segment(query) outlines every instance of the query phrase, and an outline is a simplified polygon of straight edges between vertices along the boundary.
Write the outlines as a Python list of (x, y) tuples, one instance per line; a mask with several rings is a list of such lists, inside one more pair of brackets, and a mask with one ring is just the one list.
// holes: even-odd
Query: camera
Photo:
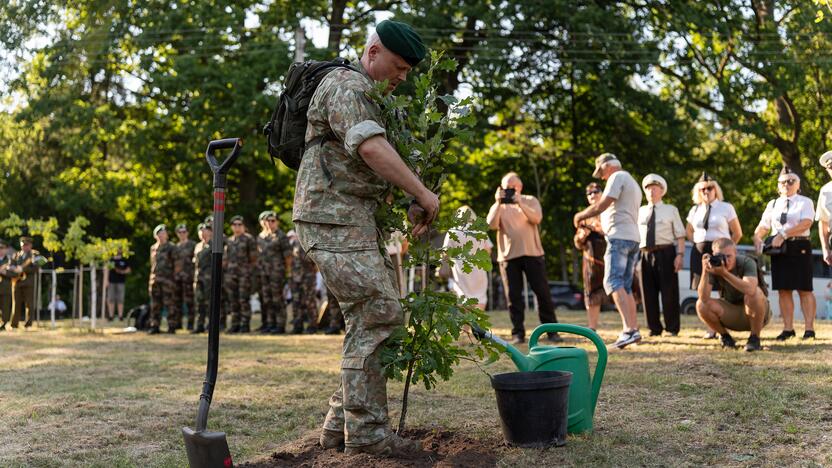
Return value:
[(720, 267), (725, 265), (727, 259), (725, 255), (723, 254), (713, 254), (709, 259), (709, 263), (711, 267)]
[(517, 202), (514, 200), (515, 192), (516, 194), (516, 189), (512, 188), (508, 188), (504, 190), (504, 197), (500, 199), (500, 203), (503, 204), (513, 204)]

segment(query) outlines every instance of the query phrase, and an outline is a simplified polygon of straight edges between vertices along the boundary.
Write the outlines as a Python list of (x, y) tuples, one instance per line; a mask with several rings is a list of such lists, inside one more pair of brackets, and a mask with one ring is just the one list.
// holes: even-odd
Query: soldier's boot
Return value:
[(302, 334), (303, 332), (303, 321), (300, 319), (296, 319), (293, 323), (292, 335), (293, 334)]
[(195, 321), (192, 314), (189, 313), (189, 315), (187, 323), (187, 330), (192, 331), (194, 330), (194, 323)]
[(322, 448), (327, 449), (336, 449), (344, 446), (344, 441), (345, 439), (343, 431), (337, 431), (326, 429), (322, 429), (321, 435), (319, 441)]
[(0, 331), (5, 331), (6, 329), (6, 323), (5, 322), (1, 324), (3, 325), (0, 325)]
[(318, 330), (317, 327), (313, 326), (308, 326), (304, 333), (307, 334), (316, 334)]
[(239, 324), (235, 324), (231, 326), (227, 331), (228, 334), (236, 334), (240, 332), (240, 326)]
[(271, 328), (269, 332), (270, 334), (281, 335), (286, 333), (285, 326), (275, 326)]
[(340, 335), (341, 331), (341, 328), (336, 326), (328, 326), (324, 331), (325, 334), (330, 335)]
[(241, 324), (239, 329), (239, 333), (250, 333), (250, 326), (248, 322)]
[(421, 451), (421, 443), (416, 441), (403, 438), (392, 432), (390, 435), (378, 442), (370, 445), (354, 447), (345, 447), (345, 454), (354, 454), (365, 453), (382, 457), (405, 457)]
[(201, 324), (200, 324), (190, 331), (191, 334), (198, 334), (203, 333), (206, 331), (204, 326)]
[(161, 333), (160, 332), (160, 330), (158, 326), (152, 326), (148, 328), (147, 333), (147, 334), (152, 335)]

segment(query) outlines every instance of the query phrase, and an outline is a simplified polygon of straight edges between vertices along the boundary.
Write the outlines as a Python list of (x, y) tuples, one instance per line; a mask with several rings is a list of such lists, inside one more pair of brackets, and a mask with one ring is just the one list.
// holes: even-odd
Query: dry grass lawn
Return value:
[[(772, 340), (782, 326), (777, 320), (764, 331), (763, 343), (767, 350), (759, 353), (720, 350), (717, 341), (699, 339), (702, 331), (694, 318), (686, 316), (681, 336), (646, 340), (642, 345), (612, 354), (596, 415), (596, 431), (592, 436), (570, 438), (566, 447), (542, 450), (504, 448), (497, 456), (499, 466), (610, 466), (615, 465), (832, 466), (832, 324), (822, 323), (817, 327), (820, 340), (806, 343), (794, 339), (785, 344)], [(180, 427), (193, 424), (204, 371), (206, 336), (119, 334), (116, 326), (96, 334), (63, 326), (59, 329), (0, 333), (0, 441), (0, 466), (183, 466), (187, 464)], [(323, 336), (222, 336), (220, 374), (208, 428), (226, 431), (236, 462), (264, 459), (278, 447), (319, 426), (327, 409), (326, 400), (337, 384), (341, 337)], [(430, 393), (419, 387), (412, 393), (409, 426), (444, 427), (477, 439), (499, 432), (495, 400), (487, 376), (473, 365), (463, 364), (452, 379)], [(601, 334), (609, 342), (618, 334), (618, 315), (604, 313)], [(392, 418), (397, 418), (401, 383), (390, 384)], [(508, 335), (507, 313), (493, 313), (496, 331)], [(584, 324), (583, 312), (558, 312), (563, 322)], [(492, 374), (514, 369), (508, 358), (486, 368)], [(575, 340), (570, 343), (586, 347), (586, 342)]]

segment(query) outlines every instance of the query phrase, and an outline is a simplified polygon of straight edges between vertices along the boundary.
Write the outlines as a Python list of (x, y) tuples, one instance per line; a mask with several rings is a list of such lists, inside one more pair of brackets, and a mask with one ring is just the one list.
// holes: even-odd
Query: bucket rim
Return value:
[(567, 387), (571, 384), (573, 373), (569, 371), (532, 371), (528, 372), (510, 372), (492, 375), (490, 380), (493, 390), (540, 390)]

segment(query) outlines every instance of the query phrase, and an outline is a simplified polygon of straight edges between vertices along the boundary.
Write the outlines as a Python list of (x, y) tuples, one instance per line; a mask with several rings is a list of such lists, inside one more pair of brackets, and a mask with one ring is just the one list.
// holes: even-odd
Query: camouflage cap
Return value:
[(832, 168), (832, 151), (827, 151), (820, 156), (819, 161), (822, 166), (828, 169)]
[(34, 243), (32, 237), (26, 236), (21, 236), (19, 240), (21, 245), (30, 244)]
[(197, 225), (197, 230), (200, 231), (204, 230), (206, 227), (205, 223), (201, 223)]
[(213, 221), (214, 219), (213, 215), (208, 215), (204, 220), (204, 224), (211, 225), (213, 225)]
[(186, 224), (182, 223), (180, 223), (176, 225), (176, 231), (180, 231), (183, 230), (187, 231), (187, 228)]
[(240, 215), (235, 215), (230, 218), (229, 222), (233, 223), (234, 222), (238, 221), (240, 222), (244, 222), (244, 220), (242, 216)]
[(156, 226), (153, 231), (154, 236), (158, 234), (159, 232), (167, 230), (165, 224), (160, 224)]
[(262, 221), (272, 214), (272, 212), (268, 210), (264, 210), (266, 211), (262, 211), (258, 216), (258, 221)]

